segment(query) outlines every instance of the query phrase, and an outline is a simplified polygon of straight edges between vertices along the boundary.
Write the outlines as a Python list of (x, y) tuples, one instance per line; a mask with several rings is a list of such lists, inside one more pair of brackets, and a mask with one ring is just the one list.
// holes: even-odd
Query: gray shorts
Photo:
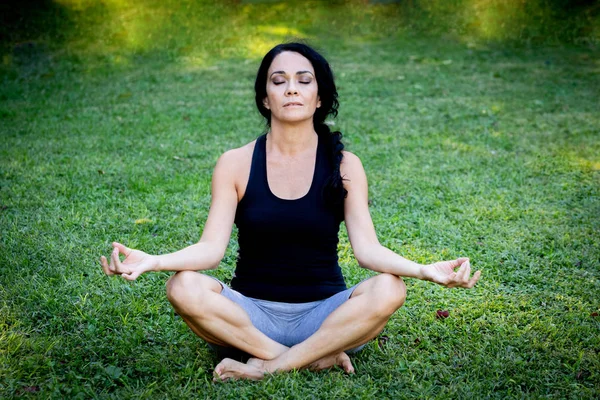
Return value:
[[(290, 347), (302, 342), (317, 331), (325, 319), (336, 309), (350, 298), (358, 284), (323, 300), (305, 303), (288, 303), (269, 301), (247, 297), (232, 289), (222, 282), (217, 280), (223, 288), (221, 294), (242, 307), (249, 316), (252, 323), (257, 329), (273, 340), (286, 346)], [(244, 360), (250, 356), (239, 349), (220, 346), (208, 343), (210, 347), (216, 351), (218, 356)], [(357, 352), (363, 348), (364, 344), (360, 346), (346, 351), (350, 355)]]

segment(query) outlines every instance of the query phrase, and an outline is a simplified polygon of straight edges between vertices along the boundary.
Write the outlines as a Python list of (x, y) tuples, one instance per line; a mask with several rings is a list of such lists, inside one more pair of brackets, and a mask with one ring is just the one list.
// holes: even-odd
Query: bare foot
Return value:
[[(215, 381), (225, 381), (231, 379), (235, 380), (239, 379), (260, 380), (264, 378), (264, 370), (258, 367), (258, 363), (256, 362), (250, 363), (250, 361), (246, 364), (228, 358), (224, 358), (214, 369)], [(250, 359), (254, 361), (259, 359)]]
[(341, 367), (346, 373), (350, 374), (354, 373), (354, 368), (348, 355), (344, 352), (340, 352), (340, 353), (325, 357), (321, 359), (316, 361), (308, 366), (309, 370), (317, 371), (330, 368), (337, 366)]
[(266, 371), (265, 362), (266, 361), (258, 358), (256, 358), (252, 357), (254, 358), (249, 358), (247, 362), (248, 365), (254, 366), (263, 371)]

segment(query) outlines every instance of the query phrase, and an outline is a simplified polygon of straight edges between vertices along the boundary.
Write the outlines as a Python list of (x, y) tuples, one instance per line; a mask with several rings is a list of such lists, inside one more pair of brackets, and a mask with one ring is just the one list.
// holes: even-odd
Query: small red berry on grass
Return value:
[(449, 311), (445, 310), (437, 310), (436, 314), (436, 318), (440, 319), (444, 319), (449, 317)]

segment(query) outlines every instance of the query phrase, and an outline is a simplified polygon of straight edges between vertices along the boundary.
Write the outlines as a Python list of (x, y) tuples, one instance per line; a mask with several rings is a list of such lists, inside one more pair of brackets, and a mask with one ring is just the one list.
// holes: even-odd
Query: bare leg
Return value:
[(372, 339), (383, 329), (389, 318), (395, 311), (403, 305), (406, 294), (406, 288), (401, 278), (388, 274), (380, 274), (366, 281), (357, 287), (350, 299), (333, 312), (323, 323), (319, 330), (303, 342), (298, 344), (271, 360), (263, 360), (251, 359), (246, 365), (230, 359), (223, 360), (215, 369), (215, 374), (221, 379), (239, 378), (250, 379), (258, 379), (262, 374), (302, 368), (325, 358), (337, 355), (342, 351), (358, 346)]
[(208, 342), (218, 345), (235, 347), (261, 359), (269, 360), (287, 351), (287, 347), (269, 338), (253, 326), (247, 313), (238, 305), (221, 295), (222, 287), (216, 280), (198, 273), (190, 271), (182, 271), (171, 277), (167, 284), (167, 296), (176, 311), (196, 334)]
[[(178, 273), (171, 277), (167, 284), (167, 296), (174, 308), (194, 333), (209, 343), (241, 349), (261, 360), (269, 360), (287, 351), (287, 347), (274, 341), (255, 328), (252, 324), (246, 312), (238, 305), (221, 295), (222, 287), (218, 282), (211, 278), (195, 272), (185, 271)], [(352, 372), (353, 368), (350, 360), (344, 352), (337, 355), (328, 357), (311, 366), (312, 369), (319, 369), (330, 368), (336, 365), (343, 367), (348, 372)]]

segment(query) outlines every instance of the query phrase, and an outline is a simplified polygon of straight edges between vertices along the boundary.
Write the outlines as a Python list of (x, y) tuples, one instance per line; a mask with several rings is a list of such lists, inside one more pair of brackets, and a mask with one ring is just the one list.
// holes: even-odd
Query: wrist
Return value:
[(428, 279), (426, 272), (426, 268), (429, 266), (425, 264), (418, 264), (418, 274), (417, 279), (424, 280), (424, 281), (428, 281), (431, 279)]
[(160, 271), (162, 270), (161, 257), (162, 256), (150, 255), (151, 259), (151, 271), (155, 272)]

